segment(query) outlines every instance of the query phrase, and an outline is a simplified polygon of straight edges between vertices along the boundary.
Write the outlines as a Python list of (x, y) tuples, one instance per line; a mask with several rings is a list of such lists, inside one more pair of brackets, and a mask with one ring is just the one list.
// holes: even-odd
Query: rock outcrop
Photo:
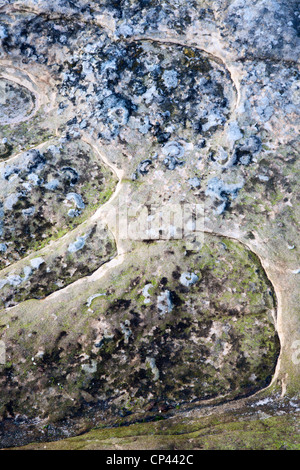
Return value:
[[(300, 372), (299, 249), (299, 196), (300, 12), (297, 1), (273, 0), (159, 1), (155, 0), (86, 2), (31, 0), (0, 0), (0, 337), (2, 349), (0, 371), (0, 414), (3, 426), (18, 420), (22, 423), (39, 420), (76, 434), (79, 422), (89, 426), (164, 409), (175, 410), (190, 403), (216, 404), (248, 396), (262, 389), (266, 396), (299, 399)], [(15, 445), (27, 439), (15, 432)], [(3, 446), (14, 444), (4, 439)]]

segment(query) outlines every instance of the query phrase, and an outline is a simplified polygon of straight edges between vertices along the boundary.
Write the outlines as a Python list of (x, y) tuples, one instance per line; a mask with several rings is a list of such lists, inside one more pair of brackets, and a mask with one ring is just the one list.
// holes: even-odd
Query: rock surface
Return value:
[[(57, 442), (37, 442), (18, 449), (23, 450), (113, 450), (117, 452), (124, 450), (169, 450), (173, 451), (184, 450), (190, 451), (207, 450), (271, 450), (299, 450), (300, 443), (299, 434), (299, 410), (292, 409), (281, 401), (269, 403), (265, 399), (247, 403), (239, 403), (238, 408), (232, 404), (229, 406), (216, 409), (212, 408), (206, 411), (196, 409), (178, 414), (175, 416), (162, 418), (161, 413), (155, 416), (153, 422), (139, 423), (123, 426), (103, 429), (99, 428), (80, 436), (61, 440)], [(51, 440), (52, 431), (50, 425), (45, 432)]]
[[(299, 400), (300, 370), (299, 249), (299, 199), (300, 9), (297, 1), (273, 0), (159, 1), (155, 0), (88, 2), (0, 0), (0, 341), (5, 353), (0, 368), (0, 434), (8, 425), (12, 438), (2, 437), (3, 447), (28, 443), (29, 423), (54, 426), (58, 433), (76, 434), (82, 425), (114, 424), (121, 418), (170, 409), (176, 410), (188, 403), (220, 403), (259, 392), (284, 400)], [(52, 438), (37, 431), (38, 440)]]

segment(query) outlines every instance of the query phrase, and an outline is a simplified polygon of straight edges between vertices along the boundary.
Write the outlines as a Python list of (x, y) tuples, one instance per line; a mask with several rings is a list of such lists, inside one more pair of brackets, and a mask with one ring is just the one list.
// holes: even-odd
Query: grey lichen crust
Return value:
[(0, 120), (1, 124), (8, 124), (24, 120), (25, 118), (29, 116), (34, 107), (34, 96), (30, 93), (28, 89), (9, 80), (0, 79), (0, 84)]
[[(264, 393), (299, 398), (300, 313), (299, 308), (299, 194), (300, 12), (296, 0), (237, 0), (109, 1), (97, 2), (57, 0), (0, 0), (0, 309), (0, 338), (6, 346), (6, 363), (0, 366), (0, 416), (5, 419), (20, 416), (58, 422), (84, 417), (94, 423), (151, 409), (155, 406), (175, 407), (185, 403), (212, 399), (218, 402), (249, 395), (270, 385)], [(136, 240), (123, 238), (115, 214), (122, 204), (145, 209), (151, 221), (150, 207), (192, 204), (204, 207), (204, 242), (192, 251), (185, 240), (166, 240), (165, 232)]]
[[(23, 258), (31, 251), (35, 250), (79, 225), (102, 203), (107, 201), (113, 192), (116, 184), (112, 173), (100, 163), (87, 144), (78, 142), (69, 142), (64, 138), (47, 144), (38, 149), (32, 149), (22, 153), (2, 164), (0, 172), (1, 186), (0, 192), (1, 198), (1, 227), (0, 231), (1, 243), (7, 247), (2, 249), (1, 263), (0, 267), (5, 267), (15, 261)], [(88, 166), (89, 172), (85, 171)]]

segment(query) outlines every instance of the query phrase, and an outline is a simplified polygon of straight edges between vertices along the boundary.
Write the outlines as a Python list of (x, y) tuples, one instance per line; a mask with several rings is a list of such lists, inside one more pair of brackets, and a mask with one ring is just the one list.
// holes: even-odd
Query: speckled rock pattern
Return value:
[[(29, 0), (0, 0), (0, 309), (0, 338), (6, 346), (6, 363), (0, 366), (1, 417), (14, 420), (17, 415), (58, 423), (70, 419), (113, 419), (155, 406), (176, 407), (186, 402), (212, 399), (218, 402), (247, 395), (270, 385), (268, 391), (295, 397), (299, 394), (300, 313), (299, 308), (299, 181), (300, 11), (297, 1), (273, 0), (160, 1), (156, 0), (88, 2)], [(141, 210), (147, 223), (153, 219), (152, 208), (189, 204), (203, 207), (202, 242), (190, 246), (168, 219), (157, 233), (147, 230), (144, 237), (134, 237), (135, 229), (126, 237), (116, 214), (119, 207)]]
[[(63, 303), (57, 303), (54, 314), (51, 296), (43, 302), (43, 314), (39, 314), (39, 306), (33, 302), (25, 303), (23, 312), (13, 318), (6, 336), (8, 357), (11, 358), (2, 378), (2, 402), (13, 403), (14, 409), (22, 414), (37, 413), (41, 419), (50, 416), (53, 421), (71, 416), (75, 411), (82, 412), (89, 401), (95, 404), (95, 411), (118, 415), (145, 408), (153, 402), (165, 403), (172, 407), (189, 401), (212, 398), (232, 398), (256, 391), (270, 382), (279, 350), (278, 340), (274, 327), (275, 306), (273, 292), (257, 259), (236, 242), (209, 236), (200, 253), (187, 255), (181, 241), (177, 244), (161, 242), (151, 244), (148, 249), (140, 247), (127, 256), (125, 261), (113, 270), (108, 278), (77, 286), (76, 297), (71, 292)], [(249, 267), (241, 279), (243, 266)], [(3, 315), (4, 325), (9, 318)], [(17, 333), (18, 343), (13, 339)]]

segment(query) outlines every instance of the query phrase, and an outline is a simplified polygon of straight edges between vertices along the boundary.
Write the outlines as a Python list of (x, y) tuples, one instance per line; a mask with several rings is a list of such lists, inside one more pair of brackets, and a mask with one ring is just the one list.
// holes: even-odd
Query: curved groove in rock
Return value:
[(34, 117), (41, 107), (47, 105), (48, 107), (48, 111), (52, 110), (55, 106), (55, 102), (56, 94), (52, 92), (54, 85), (53, 80), (43, 67), (43, 71), (38, 78), (26, 69), (20, 63), (18, 66), (15, 60), (0, 59), (0, 79), (8, 80), (26, 89), (34, 96), (35, 100), (34, 107), (31, 113), (23, 119), (14, 121), (17, 123), (20, 122), (28, 121)]
[[(275, 302), (275, 310), (273, 318), (275, 327), (278, 334), (280, 345), (282, 345), (282, 339), (283, 335), (281, 326), (282, 316), (282, 311), (280, 297), (278, 294), (277, 286), (274, 282), (266, 264), (263, 259), (253, 246), (251, 246), (244, 242), (241, 238), (235, 237), (231, 234), (222, 232), (218, 233), (213, 231), (207, 230), (209, 231), (203, 232), (215, 236), (224, 237), (236, 241), (240, 243), (248, 250), (256, 256), (265, 275), (271, 287)], [(265, 388), (267, 389), (273, 386), (277, 379), (280, 368), (281, 355), (282, 351), (282, 347), (280, 347), (280, 354), (277, 360), (276, 368), (270, 384)], [(264, 390), (259, 390), (257, 394), (263, 391)]]
[[(170, 44), (195, 48), (208, 54), (216, 62), (220, 61), (229, 72), (235, 93), (235, 102), (231, 108), (231, 116), (236, 112), (241, 102), (241, 96), (240, 85), (238, 77), (239, 72), (236, 66), (228, 62), (225, 54), (219, 51), (219, 55), (214, 55), (211, 48), (205, 48), (199, 45), (195, 45), (192, 41), (181, 41), (174, 39), (158, 39), (150, 36), (148, 37), (139, 37), (129, 38), (127, 42), (142, 41), (149, 41), (155, 43), (166, 44)], [(86, 281), (91, 282), (98, 280), (124, 261), (126, 253), (122, 247), (116, 233), (114, 233), (118, 254), (114, 259), (101, 266), (90, 275), (82, 278), (51, 294), (44, 299), (38, 301), (42, 302), (46, 299), (54, 299), (65, 293), (70, 291)], [(111, 168), (118, 178), (118, 183), (114, 193), (109, 200), (94, 213), (84, 224), (90, 221), (107, 220), (107, 214), (111, 205), (120, 193), (122, 189), (122, 180), (124, 172), (112, 164), (99, 150), (97, 142), (90, 139), (87, 135), (83, 135), (82, 140), (90, 145), (105, 164)], [(262, 268), (272, 287), (276, 302), (276, 312), (274, 320), (280, 340), (282, 334), (280, 323), (282, 316), (281, 305), (279, 297), (276, 291), (277, 289), (271, 279), (264, 261), (254, 249), (239, 238), (234, 237), (223, 233), (215, 233), (211, 231), (204, 231), (204, 233), (225, 237), (239, 242), (258, 257)], [(271, 383), (267, 388), (271, 387), (276, 379), (280, 365), (280, 355), (277, 362), (276, 370)], [(12, 7), (11, 11), (37, 12), (33, 9), (20, 9)], [(40, 103), (31, 115), (26, 119), (30, 119), (37, 111), (40, 106)], [(6, 74), (6, 76), (0, 74), (5, 78), (11, 80), (13, 75)], [(9, 159), (12, 160), (18, 156), (14, 155)], [(39, 101), (39, 94), (37, 94), (37, 104)], [(93, 20), (86, 23), (94, 24)], [(66, 18), (58, 15), (58, 18)], [(40, 144), (35, 148), (39, 148), (42, 144)], [(63, 236), (68, 237), (70, 233)]]
[[(175, 45), (179, 46), (184, 47), (194, 48), (207, 54), (210, 58), (213, 61), (221, 63), (228, 72), (229, 72), (235, 92), (236, 98), (234, 105), (232, 106), (232, 110), (231, 115), (239, 107), (241, 98), (240, 88), (240, 84), (237, 76), (236, 75), (236, 71), (228, 61), (226, 57), (225, 51), (219, 46), (219, 54), (217, 54), (217, 50), (212, 51), (212, 48), (206, 48), (202, 45), (198, 45), (193, 41), (181, 41), (175, 38), (175, 39), (168, 38), (166, 39), (158, 38), (150, 36), (134, 36), (124, 40), (128, 42), (145, 41), (160, 44), (166, 44)], [(211, 37), (211, 43), (215, 45), (216, 38)]]
[(30, 119), (36, 113), (36, 97), (25, 86), (5, 77), (6, 78), (0, 76), (0, 94), (2, 95), (0, 99), (2, 103), (0, 113), (0, 123), (3, 125), (13, 124), (23, 122)]
[[(113, 201), (118, 195), (122, 187), (122, 183), (123, 171), (119, 169), (108, 160), (99, 150), (95, 142), (87, 136), (83, 136), (82, 141), (89, 145), (99, 157), (105, 166), (109, 167), (118, 179), (118, 182), (114, 192), (108, 201), (103, 204), (86, 220), (79, 225), (74, 229), (68, 232), (54, 241), (50, 241), (45, 248), (30, 253), (19, 261), (14, 263), (8, 268), (0, 269), (0, 273), (13, 269), (18, 265), (22, 266), (38, 256), (43, 257), (45, 252), (50, 248), (51, 252), (57, 252), (56, 245), (57, 247), (65, 242), (68, 243), (83, 231), (88, 230), (89, 226), (100, 223), (104, 226), (106, 224), (109, 232), (113, 237), (115, 241), (117, 250), (117, 255), (110, 261), (105, 261), (89, 275), (80, 277), (78, 280), (90, 278), (102, 267), (107, 264), (109, 265), (107, 269), (110, 269), (110, 266), (114, 266), (114, 258), (118, 259), (117, 265), (122, 259), (122, 250), (118, 243), (117, 237), (109, 223), (109, 217), (107, 217), (111, 205)], [(57, 294), (62, 290), (72, 287), (77, 281), (77, 280), (72, 282), (65, 287), (58, 289), (53, 293), (45, 296), (40, 300), (43, 300), (52, 295)], [(41, 147), (44, 143), (36, 147), (37, 148)], [(16, 306), (20, 304), (23, 302), (18, 302)], [(31, 299), (29, 296), (26, 301)]]
[[(71, 285), (58, 292), (52, 294), (45, 299), (41, 300), (35, 300), (34, 306), (32, 304), (33, 311), (40, 312), (47, 312), (53, 301), (55, 301), (57, 308), (56, 312), (59, 318), (59, 313), (60, 309), (65, 303), (69, 301), (73, 302), (73, 298), (76, 298), (76, 292), (79, 293), (79, 305), (83, 299), (83, 295), (87, 292), (93, 293), (96, 292), (106, 292), (110, 282), (109, 273), (114, 271), (116, 267), (121, 265), (124, 261), (126, 256), (124, 254), (117, 257), (110, 262), (105, 264), (96, 272), (90, 276), (79, 280), (71, 286)], [(91, 290), (86, 283), (95, 282), (105, 276), (109, 277), (104, 282), (104, 284), (97, 285), (97, 291), (93, 286)], [(233, 397), (228, 393), (224, 393), (218, 397), (218, 404), (221, 405)], [(210, 406), (211, 403), (216, 404), (215, 398), (209, 398), (203, 399), (199, 398), (201, 401), (201, 406)], [(264, 390), (264, 388), (261, 389), (250, 394), (252, 396), (256, 395)], [(206, 232), (210, 235), (215, 235), (217, 239), (222, 236), (219, 234), (215, 234), (210, 232)], [(125, 267), (119, 271), (121, 274), (127, 268)], [(91, 321), (93, 318), (93, 310), (91, 313)], [(97, 317), (102, 314), (96, 311), (97, 313)], [(89, 298), (98, 297), (93, 295)], [(234, 241), (238, 241), (231, 237), (227, 237), (233, 239)], [(85, 299), (89, 296), (87, 293)], [(12, 308), (12, 314), (15, 307)], [(21, 308), (18, 312), (22, 312)], [(134, 261), (132, 266), (135, 266)], [(248, 253), (250, 251), (247, 247)], [(127, 266), (130, 266), (130, 262)], [(251, 308), (249, 312), (251, 314)]]

